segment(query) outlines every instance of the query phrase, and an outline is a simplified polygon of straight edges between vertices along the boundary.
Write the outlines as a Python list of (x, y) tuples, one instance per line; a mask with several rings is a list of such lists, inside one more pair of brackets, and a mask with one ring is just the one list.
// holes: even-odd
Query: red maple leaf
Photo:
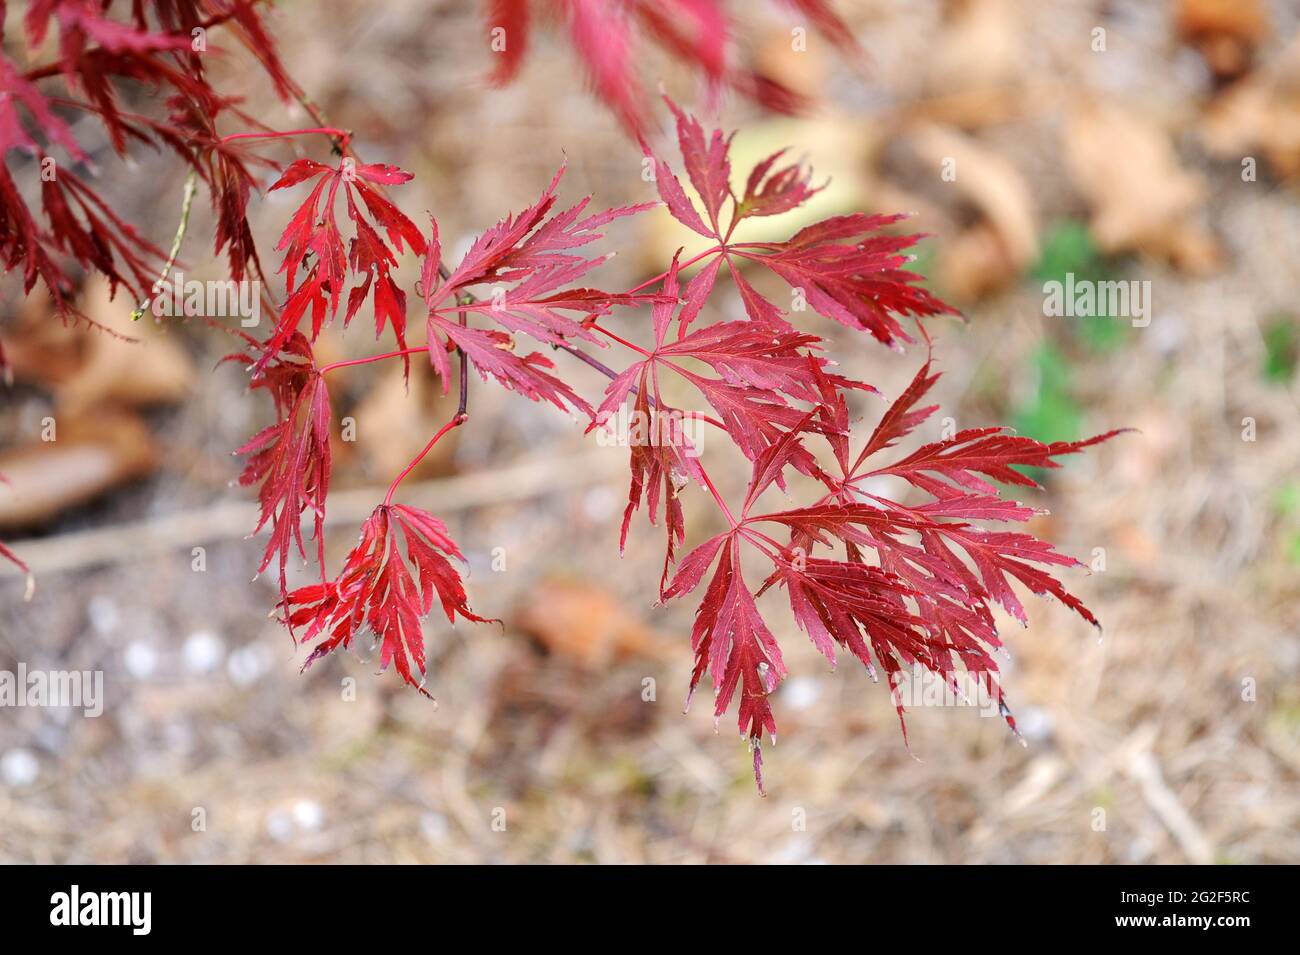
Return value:
[[(662, 486), (668, 541), (665, 572), (685, 534), (677, 495), (689, 479), (705, 486), (706, 480), (697, 462), (699, 448), (689, 439), (684, 426), (688, 418), (719, 427), (751, 461), (789, 434), (795, 434), (783, 463), (809, 475), (821, 472), (814, 458), (798, 438), (804, 432), (845, 431), (848, 425), (827, 415), (821, 405), (841, 389), (873, 390), (870, 386), (824, 371), (827, 361), (818, 354), (822, 343), (816, 336), (746, 321), (722, 323), (686, 331), (692, 317), (699, 314), (705, 292), (696, 282), (681, 291), (676, 257), (661, 286), (665, 300), (655, 304), (652, 314), (654, 347), (609, 382), (594, 423), (609, 423), (631, 394), (636, 394), (631, 415), (644, 432), (630, 439), (632, 478), (620, 541), (623, 547), (632, 513), (639, 507), (644, 487), (651, 486), (649, 517), (653, 525)], [(666, 404), (661, 388), (661, 374), (675, 374), (693, 386), (718, 417), (712, 418), (701, 412), (684, 413)], [(681, 299), (675, 340), (668, 338), (679, 294)], [(717, 373), (715, 378), (691, 368), (695, 362)], [(784, 485), (779, 472), (773, 478)]]
[[(349, 648), (354, 637), (371, 630), (381, 643), (380, 669), (394, 664), (405, 682), (432, 699), (425, 687), (426, 661), (421, 619), (430, 612), (436, 598), (452, 624), (457, 615), (472, 622), (493, 622), (470, 611), (461, 578), (447, 557), (465, 560), (441, 521), (425, 511), (408, 506), (383, 504), (362, 524), (360, 540), (347, 557), (337, 578), (287, 593), (282, 604), (291, 633), (305, 627), (301, 642), (318, 641), (303, 665), (303, 671), (316, 660), (339, 647)], [(404, 560), (397, 530), (405, 547)]]
[[(591, 407), (560, 379), (548, 372), (554, 364), (540, 354), (516, 355), (514, 333), (523, 333), (544, 344), (558, 345), (575, 338), (603, 345), (587, 324), (619, 307), (661, 302), (666, 295), (655, 293), (613, 293), (570, 285), (607, 260), (608, 256), (588, 258), (572, 251), (604, 237), (599, 230), (615, 220), (652, 208), (653, 203), (617, 208), (583, 216), (591, 197), (584, 198), (570, 208), (555, 213), (556, 189), (566, 168), (562, 165), (535, 204), (517, 214), (508, 215), (477, 238), (456, 267), (440, 278), (442, 249), (436, 219), (426, 249), (421, 282), (428, 310), (429, 358), (448, 391), (450, 380), (449, 349), (460, 349), (484, 377), (491, 375), (507, 387), (535, 401), (548, 401), (563, 409), (567, 406), (591, 416)], [(500, 327), (488, 329), (468, 326), (469, 316), (480, 316)]]
[(688, 554), (666, 596), (675, 596), (692, 591), (719, 553), (717, 567), (697, 610), (692, 633), (692, 646), (696, 659), (687, 700), (688, 709), (695, 690), (705, 671), (711, 674), (716, 694), (715, 727), (739, 691), (738, 724), (742, 737), (748, 739), (754, 755), (754, 775), (760, 791), (764, 791), (761, 770), (761, 736), (766, 731), (775, 744), (776, 725), (768, 697), (787, 673), (776, 641), (762, 619), (740, 568), (740, 539), (735, 533), (712, 538)]
[[(557, 198), (556, 191), (566, 167), (562, 164), (536, 203), (519, 213), (509, 215), (480, 235), (444, 281), (435, 282), (442, 252), (435, 219), (425, 262), (425, 294), (432, 325), (434, 316), (451, 317), (465, 313), (481, 315), (511, 332), (522, 332), (545, 344), (555, 344), (569, 337), (599, 342), (583, 323), (609, 313), (616, 306), (636, 306), (657, 301), (663, 297), (654, 293), (626, 294), (569, 286), (609, 259), (609, 255), (587, 258), (573, 251), (605, 237), (600, 229), (621, 218), (653, 208), (653, 202), (615, 208), (584, 216), (590, 196), (569, 208), (552, 214)], [(491, 285), (490, 293), (477, 298), (469, 292)]]
[[(49, 229), (42, 228), (28, 208), (6, 165), (0, 165), (0, 258), (6, 271), (21, 266), (25, 292), (30, 292), (39, 278), (50, 291), (57, 309), (65, 315), (77, 315), (69, 300), (74, 285), (57, 260), (62, 255), (71, 255), (83, 267), (96, 269), (108, 278), (112, 292), (122, 284), (141, 294), (151, 285), (164, 254), (115, 213), (94, 190), (70, 168), (61, 168), (55, 177), (40, 176), (42, 204)], [(76, 161), (89, 162), (67, 124), (55, 114), (48, 100), (4, 56), (0, 54), (0, 156), (6, 156), (11, 149), (38, 156), (42, 148), (28, 130), (14, 105), (20, 102), (48, 142), (60, 145)]]
[[(719, 694), (718, 716), (726, 710), (738, 684), (743, 688), (739, 725), (755, 750), (755, 770), (761, 790), (759, 736), (776, 730), (768, 698), (786, 671), (739, 571), (741, 542), (762, 553), (773, 567), (758, 593), (774, 586), (785, 588), (794, 622), (833, 664), (837, 646), (848, 650), (875, 675), (877, 666), (886, 672), (906, 739), (901, 683), (911, 667), (934, 673), (959, 693), (965, 676), (990, 695), (1013, 730), (1016, 724), (1004, 699), (992, 650), (1002, 645), (991, 606), (998, 605), (1024, 623), (1025, 613), (1012, 585), (1013, 579), (1037, 595), (1053, 596), (1096, 626), (1095, 616), (1051, 574), (1051, 568), (1079, 566), (1078, 562), (1026, 533), (986, 530), (972, 521), (1023, 522), (1038, 511), (1002, 497), (993, 482), (1036, 487), (1018, 468), (1059, 466), (1056, 459), (1115, 436), (1114, 431), (1083, 441), (1046, 444), (993, 429), (968, 430), (866, 471), (863, 464), (915, 429), (936, 409), (915, 407), (936, 380), (927, 361), (908, 388), (884, 415), (853, 465), (848, 465), (848, 442), (842, 426), (827, 430), (842, 476), (819, 473), (830, 491), (814, 505), (758, 514), (756, 505), (799, 452), (801, 429), (792, 429), (756, 456), (749, 486), (731, 530), (696, 547), (681, 562), (663, 595), (666, 600), (695, 591), (716, 559), (719, 564), (697, 612), (692, 641), (697, 654), (691, 692), (707, 669)], [(863, 479), (888, 474), (902, 477), (931, 500), (909, 505), (861, 489)], [(813, 364), (810, 378), (827, 396), (812, 413), (842, 424), (847, 410), (830, 380)], [(785, 528), (789, 543), (778, 542), (763, 525)]]
[[(124, 19), (112, 19), (109, 4), (94, 0), (32, 0), (23, 17), (26, 45), (32, 60), (45, 46), (54, 48), (55, 60), (22, 70), (0, 50), (0, 156), (19, 149), (45, 162), (47, 149), (58, 145), (72, 160), (49, 178), (41, 168), (41, 201), (48, 228), (42, 226), (15, 185), (8, 165), (0, 166), (0, 267), (21, 270), (26, 293), (40, 280), (48, 289), (62, 318), (90, 321), (71, 304), (77, 277), (62, 260), (69, 256), (84, 268), (102, 272), (114, 290), (121, 284), (143, 299), (158, 275), (161, 252), (120, 217), (91, 183), (96, 169), (55, 107), (99, 120), (116, 154), (125, 155), (128, 142), (166, 147), (192, 166), (209, 186), (220, 215), (215, 245), (229, 248), (232, 277), (241, 281), (247, 262), (256, 265), (256, 252), (245, 214), (251, 177), (244, 166), (258, 160), (243, 156), (237, 148), (222, 148), (212, 124), (223, 111), (254, 127), (256, 123), (208, 84), (203, 55), (192, 46), (196, 31), (224, 26), (266, 69), (282, 98), (294, 92), (253, 0), (144, 0), (129, 5)], [(124, 110), (122, 88), (127, 83), (146, 85), (173, 110), (166, 122)], [(66, 96), (45, 95), (37, 84), (61, 79)]]
[[(958, 313), (918, 285), (922, 277), (903, 268), (912, 258), (905, 252), (924, 236), (879, 234), (880, 230), (901, 220), (905, 216), (857, 214), (838, 216), (810, 225), (783, 242), (731, 242), (736, 225), (746, 217), (776, 215), (800, 206), (818, 190), (811, 185), (811, 171), (799, 164), (778, 166), (784, 150), (764, 159), (749, 173), (744, 193), (738, 197), (731, 186), (730, 139), (717, 129), (707, 136), (698, 121), (667, 100), (676, 118), (677, 138), (687, 176), (701, 201), (703, 217), (665, 160), (655, 159), (657, 190), (673, 216), (685, 226), (718, 244), (701, 258), (710, 259), (689, 286), (691, 293), (701, 299), (707, 297), (724, 260), (751, 320), (778, 328), (788, 328), (782, 310), (756, 292), (739, 267), (746, 262), (769, 269), (801, 295), (815, 312), (851, 328), (868, 331), (885, 345), (914, 341), (898, 321), (898, 316), (925, 317)], [(730, 219), (723, 215), (730, 205)]]
[[(638, 136), (648, 125), (643, 90), (635, 71), (643, 42), (652, 43), (702, 76), (711, 95), (725, 86), (775, 111), (794, 114), (808, 105), (802, 97), (770, 76), (733, 64), (729, 40), (736, 32), (723, 0), (486, 0), (487, 20), (492, 38), (492, 49), (500, 58), (490, 78), (499, 85), (516, 78), (524, 59), (532, 30), (533, 11), (540, 7), (563, 25), (597, 95), (610, 108), (628, 131)], [(784, 0), (784, 4), (803, 16), (811, 26), (856, 63), (863, 54), (846, 25), (824, 0)]]
[(513, 338), (500, 330), (461, 326), (434, 314), (429, 320), (430, 356), (435, 368), (442, 379), (444, 394), (448, 391), (451, 378), (447, 349), (440, 344), (445, 340), (463, 351), (484, 380), (490, 375), (507, 388), (533, 401), (548, 401), (564, 412), (567, 406), (590, 416), (592, 409), (569, 385), (549, 372), (555, 366), (547, 357), (535, 352), (522, 356), (515, 354)]
[[(413, 176), (391, 165), (359, 163), (347, 156), (334, 168), (309, 159), (295, 160), (271, 187), (271, 191), (317, 180), (309, 194), (293, 215), (276, 248), (285, 254), (279, 271), (286, 275), (286, 297), (263, 357), (254, 370), (258, 373), (299, 328), (300, 320), (311, 310), (310, 338), (314, 341), (327, 318), (336, 316), (343, 293), (355, 279), (360, 281), (350, 291), (344, 321), (346, 327), (373, 290), (376, 336), (389, 324), (400, 348), (405, 349), (405, 293), (390, 275), (407, 243), (416, 254), (425, 254), (426, 242), (418, 227), (375, 187), (403, 184)], [(333, 211), (341, 189), (344, 194), (348, 219), (352, 222), (355, 234), (346, 248)]]
[[(271, 531), (259, 570), (260, 574), (278, 557), (279, 586), (283, 594), (286, 590), (286, 567), (290, 552), (296, 549), (305, 560), (306, 554), (301, 527), (302, 513), (312, 511), (318, 562), (324, 567), (324, 519), (331, 469), (330, 431), (331, 413), (327, 387), (313, 360), (309, 342), (297, 332), (285, 344), (279, 354), (265, 362), (263, 374), (253, 379), (252, 387), (269, 392), (275, 405), (276, 422), (252, 437), (234, 453), (249, 457), (239, 480), (241, 486), (258, 485), (259, 516), (254, 534), (269, 524)], [(231, 357), (256, 368), (264, 360), (249, 354)]]

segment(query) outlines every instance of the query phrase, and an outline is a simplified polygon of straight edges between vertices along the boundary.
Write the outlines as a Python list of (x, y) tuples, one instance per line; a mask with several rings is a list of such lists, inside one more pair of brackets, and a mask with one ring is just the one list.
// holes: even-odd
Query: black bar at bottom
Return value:
[(1187, 941), (1194, 936), (1225, 944), (1263, 926), (1277, 931), (1288, 924), (1281, 911), (1286, 871), (1254, 867), (1190, 868), (863, 867), (850, 872), (811, 867), (800, 872), (633, 869), (539, 871), (535, 868), (275, 867), (69, 867), (6, 867), (0, 905), (7, 938), (77, 936), (82, 940), (200, 940), (207, 944), (286, 937), (298, 942), (392, 941), (446, 938), (448, 930), (467, 931), (485, 941), (518, 931), (539, 941), (557, 930), (569, 937), (586, 924), (595, 944), (618, 944), (614, 937), (601, 943), (597, 926), (612, 922), (668, 940), (688, 931), (742, 932), (825, 927), (828, 919), (866, 919), (874, 940), (879, 931), (906, 933), (914, 938), (1063, 939), (1133, 936)]

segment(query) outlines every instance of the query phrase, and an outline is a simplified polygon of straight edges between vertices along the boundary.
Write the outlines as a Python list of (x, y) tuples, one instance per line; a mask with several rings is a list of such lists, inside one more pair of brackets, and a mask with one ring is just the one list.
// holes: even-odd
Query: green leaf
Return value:
[(1263, 379), (1272, 384), (1286, 385), (1294, 375), (1300, 351), (1300, 331), (1295, 320), (1289, 316), (1278, 316), (1264, 328), (1265, 355), (1261, 372)]
[[(1082, 432), (1082, 411), (1072, 395), (1070, 385), (1070, 371), (1065, 355), (1052, 343), (1043, 343), (1030, 358), (1030, 366), (1036, 382), (1032, 395), (1014, 412), (1013, 425), (1018, 433), (1045, 443), (1078, 440)], [(1042, 484), (1047, 473), (1044, 468), (1026, 468), (1026, 475)]]
[[(1049, 227), (1044, 237), (1041, 255), (1031, 274), (1040, 284), (1052, 281), (1066, 283), (1067, 275), (1073, 274), (1076, 282), (1085, 281), (1095, 283), (1108, 280), (1118, 274), (1117, 262), (1100, 254), (1085, 223), (1072, 219), (1060, 221)], [(1129, 338), (1130, 326), (1112, 315), (1068, 319), (1071, 332), (1092, 353), (1104, 353), (1116, 349)]]

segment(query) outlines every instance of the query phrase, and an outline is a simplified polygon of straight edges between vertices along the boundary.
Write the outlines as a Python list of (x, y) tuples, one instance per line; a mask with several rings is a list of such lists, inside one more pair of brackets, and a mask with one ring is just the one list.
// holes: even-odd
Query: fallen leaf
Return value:
[(981, 90), (1008, 87), (1022, 76), (1024, 41), (1018, 15), (1009, 0), (959, 0), (951, 5), (935, 46), (934, 55), (925, 65), (928, 87), (945, 92), (958, 89)]
[(107, 491), (151, 473), (158, 465), (159, 455), (147, 425), (133, 413), (103, 411), (56, 422), (55, 441), (35, 441), (0, 453), (0, 471), (8, 479), (7, 493), (0, 495), (0, 528), (32, 526), (54, 519), (69, 509), (88, 502)]
[(1091, 210), (1090, 230), (1099, 249), (1108, 255), (1134, 251), (1167, 262), (1180, 269), (1200, 274), (1212, 270), (1219, 261), (1218, 244), (1205, 228), (1195, 221), (1207, 195), (1202, 177), (1183, 168), (1167, 133), (1150, 121), (1114, 105), (1084, 101), (1073, 110), (1066, 126), (1064, 146), (1069, 172)]
[(1262, 153), (1279, 177), (1290, 178), (1300, 174), (1300, 39), (1295, 39), (1277, 58), (1232, 86), (1212, 103), (1200, 127), (1200, 136), (1207, 149), (1216, 156), (1241, 160)]
[[(1039, 254), (1035, 204), (1025, 177), (1012, 163), (968, 135), (946, 127), (922, 123), (911, 130), (907, 141), (914, 155), (946, 186), (955, 190), (955, 197), (975, 211), (976, 223), (944, 242), (940, 253), (939, 278), (941, 285), (956, 298), (974, 299), (989, 294), (1015, 281)], [(951, 169), (952, 179), (942, 179), (942, 173)]]
[(179, 402), (189, 394), (195, 378), (193, 364), (186, 352), (163, 328), (147, 317), (139, 322), (131, 322), (130, 315), (135, 305), (124, 292), (110, 301), (107, 280), (97, 274), (88, 279), (81, 296), (80, 308), (98, 326), (89, 332), (80, 328), (73, 347), (79, 347), (81, 359), (74, 373), (53, 384), (55, 401), (61, 415), (77, 415), (105, 404), (139, 407)]
[(1235, 79), (1250, 69), (1256, 47), (1269, 35), (1269, 22), (1262, 0), (1178, 0), (1174, 19), (1176, 34), (1182, 42), (1197, 49), (1218, 81)]
[(585, 583), (552, 578), (543, 581), (523, 602), (511, 622), (523, 633), (536, 641), (548, 652), (589, 670), (601, 669), (614, 661), (635, 657), (662, 659), (667, 657), (665, 647), (635, 614), (630, 613), (618, 597), (605, 589)]

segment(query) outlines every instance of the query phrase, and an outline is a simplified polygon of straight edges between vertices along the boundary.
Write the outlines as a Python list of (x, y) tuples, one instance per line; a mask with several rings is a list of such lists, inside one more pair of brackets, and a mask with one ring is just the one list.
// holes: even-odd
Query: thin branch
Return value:
[(221, 137), (220, 142), (225, 143), (241, 140), (256, 139), (281, 139), (301, 135), (319, 134), (328, 136), (334, 139), (344, 147), (350, 142), (350, 135), (348, 131), (326, 126), (298, 129), (284, 131), (246, 132), (231, 134)]
[[(618, 373), (587, 353), (566, 341), (560, 341), (555, 346), (565, 351), (610, 379), (618, 378)], [(720, 421), (702, 412), (690, 411), (682, 411), (681, 414), (698, 419), (721, 429), (725, 430), (725, 425)], [(652, 409), (658, 407), (655, 397), (648, 394), (647, 401)], [(633, 395), (639, 395), (639, 387), (631, 384), (628, 391)]]
[(361, 365), (398, 357), (408, 356), (412, 354), (428, 352), (428, 346), (418, 346), (352, 359), (336, 361), (322, 366), (319, 370), (319, 374), (323, 375), (336, 369)]
[[(257, 503), (252, 501), (227, 500), (199, 509), (89, 530), (10, 542), (23, 556), (33, 574), (40, 575), (81, 570), (93, 566), (132, 563), (205, 544), (246, 538), (257, 517)], [(532, 456), (502, 468), (407, 484), (403, 496), (421, 506), (436, 506), (440, 513), (521, 501), (614, 479), (626, 469), (626, 461), (602, 448), (559, 457), (553, 454)], [(325, 520), (326, 526), (354, 526), (373, 512), (379, 490), (369, 486), (332, 492)], [(0, 561), (0, 582), (25, 576), (17, 567)]]
[(384, 499), (384, 507), (389, 506), (396, 490), (400, 484), (446, 434), (465, 423), (468, 417), (464, 412), (459, 412), (440, 429), (439, 429), (425, 446), (391, 483)]
[[(618, 373), (587, 353), (566, 341), (560, 341), (555, 345), (596, 370), (611, 380), (617, 377)], [(634, 394), (638, 392), (634, 385), (631, 390)]]
[[(165, 282), (178, 257), (187, 229), (193, 202), (197, 189), (197, 170), (191, 167), (185, 180), (180, 219), (166, 260), (156, 284)], [(132, 321), (138, 321), (148, 309), (152, 299), (147, 296), (131, 314)]]
[[(467, 356), (462, 348), (457, 347), (459, 358), (459, 393), (458, 416), (463, 419), (467, 416), (469, 374), (468, 376)], [(459, 316), (460, 324), (464, 327), (468, 327), (467, 311), (460, 311)]]

